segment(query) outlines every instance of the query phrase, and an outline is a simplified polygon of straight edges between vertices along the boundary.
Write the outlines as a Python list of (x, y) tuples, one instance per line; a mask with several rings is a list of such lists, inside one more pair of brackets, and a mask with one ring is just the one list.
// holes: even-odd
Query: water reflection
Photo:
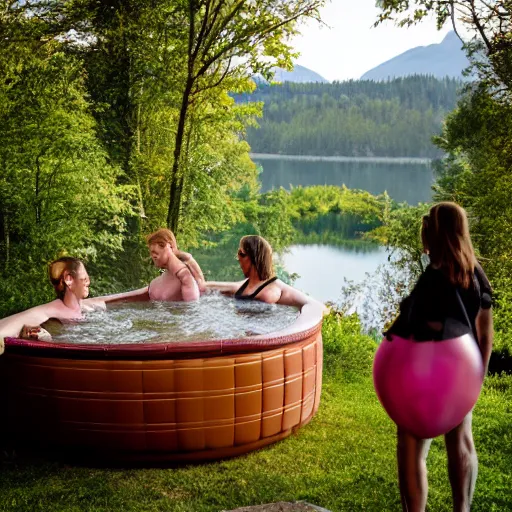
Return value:
[(362, 250), (325, 245), (293, 245), (282, 256), (282, 262), (287, 271), (299, 275), (293, 285), (299, 289), (323, 302), (329, 301), (336, 302), (346, 279), (359, 283), (365, 279), (365, 274), (374, 272), (379, 265), (387, 261), (387, 253), (383, 247), (366, 247)]

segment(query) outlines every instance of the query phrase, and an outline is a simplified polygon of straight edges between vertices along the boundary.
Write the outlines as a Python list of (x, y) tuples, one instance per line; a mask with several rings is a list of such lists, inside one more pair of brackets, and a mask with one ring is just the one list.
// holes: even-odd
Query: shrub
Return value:
[(339, 311), (334, 310), (324, 318), (322, 333), (324, 346), (324, 366), (327, 373), (334, 374), (346, 380), (352, 381), (370, 374), (374, 355), (377, 345), (371, 337), (361, 333), (361, 325), (356, 314), (345, 316)]

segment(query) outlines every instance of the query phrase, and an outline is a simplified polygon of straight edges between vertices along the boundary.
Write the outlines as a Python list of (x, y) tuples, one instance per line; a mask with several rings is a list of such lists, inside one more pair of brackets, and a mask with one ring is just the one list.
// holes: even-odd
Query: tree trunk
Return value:
[(175, 139), (174, 158), (171, 174), (171, 180), (169, 201), (167, 219), (167, 225), (170, 230), (176, 233), (179, 226), (179, 218), (181, 206), (181, 200), (184, 177), (180, 176), (182, 147), (184, 139), (186, 121), (189, 105), (190, 95), (192, 88), (192, 81), (190, 76), (183, 94), (178, 127)]

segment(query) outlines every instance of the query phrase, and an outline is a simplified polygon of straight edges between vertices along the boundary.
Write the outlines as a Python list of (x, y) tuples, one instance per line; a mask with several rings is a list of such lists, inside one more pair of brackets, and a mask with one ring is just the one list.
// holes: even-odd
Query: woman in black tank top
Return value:
[(302, 315), (304, 306), (308, 312), (303, 318), (307, 319), (311, 314), (325, 314), (329, 311), (323, 304), (280, 280), (275, 275), (273, 265), (272, 250), (270, 245), (262, 236), (250, 235), (241, 238), (237, 254), (240, 267), (245, 277), (245, 281), (231, 282), (218, 282), (210, 281), (206, 282), (206, 289), (217, 291), (225, 295), (229, 295), (238, 300), (257, 300), (271, 304), (277, 304), (299, 307)]
[(277, 302), (280, 297), (280, 289), (276, 286), (271, 285), (278, 279), (274, 274), (272, 254), (272, 250), (270, 245), (263, 237), (256, 235), (243, 236), (240, 242), (237, 254), (241, 269), (247, 279), (244, 282), (234, 293), (234, 297), (239, 300), (250, 300), (254, 299), (266, 302)]
[(276, 275), (266, 281), (257, 288), (253, 293), (245, 295), (243, 293), (249, 284), (249, 279), (246, 280), (242, 285), (235, 293), (234, 297), (239, 300), (251, 300), (256, 299), (256, 296), (265, 288), (269, 285), (277, 280)]

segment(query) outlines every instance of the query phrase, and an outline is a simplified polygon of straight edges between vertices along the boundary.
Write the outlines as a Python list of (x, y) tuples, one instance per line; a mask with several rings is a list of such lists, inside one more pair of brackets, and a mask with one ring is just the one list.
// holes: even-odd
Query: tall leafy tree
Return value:
[[(287, 41), (296, 30), (297, 21), (306, 18), (318, 18), (318, 9), (326, 0), (291, 0), (287, 1), (253, 0), (110, 0), (101, 3), (94, 0), (34, 0), (30, 2), (10, 2), (11, 10), (20, 16), (28, 12), (42, 22), (44, 30), (33, 38), (58, 37), (67, 42), (68, 51), (82, 54), (88, 71), (88, 87), (93, 101), (102, 139), (112, 161), (121, 166), (129, 182), (135, 185), (138, 191), (138, 209), (143, 219), (150, 211), (159, 212), (161, 208), (160, 192), (155, 202), (150, 181), (158, 181), (160, 187), (167, 188), (165, 221), (174, 231), (179, 230), (179, 219), (189, 213), (183, 208), (188, 192), (197, 186), (191, 180), (199, 174), (190, 170), (189, 157), (202, 149), (195, 145), (198, 120), (206, 117), (213, 127), (219, 116), (211, 116), (212, 103), (231, 113), (232, 120), (238, 122), (240, 109), (236, 109), (223, 99), (229, 87), (239, 92), (247, 85), (247, 77), (256, 72), (268, 76), (273, 65), (289, 66), (293, 52)], [(149, 132), (156, 136), (158, 144), (143, 145)], [(216, 131), (226, 133), (225, 142), (241, 132), (237, 129), (229, 136), (223, 128)], [(219, 183), (220, 188), (226, 190), (225, 183)], [(162, 164), (166, 159), (167, 163), (165, 173)], [(219, 179), (228, 175), (218, 174)]]
[[(66, 252), (80, 255), (91, 261), (113, 260), (121, 251), (127, 218), (131, 215), (130, 188), (120, 184), (121, 169), (109, 164), (106, 154), (96, 137), (96, 123), (91, 113), (85, 86), (85, 77), (80, 59), (65, 52), (63, 43), (55, 39), (39, 40), (22, 36), (39, 31), (40, 21), (34, 17), (10, 18), (8, 32), (3, 24), (5, 38), (1, 40), (0, 65), (0, 220), (0, 275), (2, 304), (0, 315), (43, 299), (44, 265), (59, 253)], [(30, 296), (23, 292), (26, 281), (35, 283)]]
[(179, 17), (184, 20), (186, 31), (184, 39), (187, 43), (185, 77), (181, 92), (178, 122), (175, 138), (173, 163), (170, 178), (170, 191), (167, 218), (167, 225), (174, 230), (178, 229), (184, 189), (189, 178), (182, 160), (184, 142), (191, 108), (205, 91), (218, 87), (226, 80), (245, 76), (249, 73), (261, 73), (267, 77), (275, 64), (287, 67), (291, 65), (292, 49), (286, 41), (296, 31), (296, 21), (308, 17), (318, 18), (318, 10), (325, 0), (290, 0), (284, 1), (262, 0), (182, 0), (176, 3)]

